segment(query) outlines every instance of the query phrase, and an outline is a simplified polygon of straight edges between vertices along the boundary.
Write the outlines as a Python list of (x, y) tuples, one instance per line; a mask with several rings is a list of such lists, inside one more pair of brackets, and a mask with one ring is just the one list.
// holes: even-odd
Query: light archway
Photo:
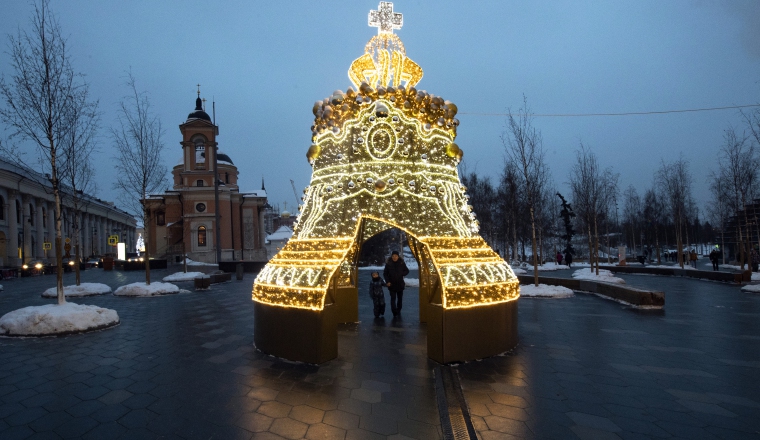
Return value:
[(364, 239), (390, 226), (403, 230), (410, 239), (411, 249), (420, 263), (420, 320), (428, 323), (428, 356), (439, 362), (463, 361), (498, 354), (517, 345), (517, 317), (518, 281), (508, 264), (478, 235), (479, 226), (457, 171), (463, 152), (454, 142), (458, 125), (456, 104), (414, 88), (423, 71), (406, 56), (402, 42), (390, 31), (374, 36), (365, 49), (365, 55), (354, 61), (348, 73), (358, 90), (339, 91), (314, 105), (313, 143), (306, 154), (314, 169), (310, 184), (304, 191), (304, 203), (292, 237), (259, 273), (253, 286), (255, 344), (260, 350), (289, 359), (318, 363), (337, 357), (337, 323), (358, 321), (356, 262)]

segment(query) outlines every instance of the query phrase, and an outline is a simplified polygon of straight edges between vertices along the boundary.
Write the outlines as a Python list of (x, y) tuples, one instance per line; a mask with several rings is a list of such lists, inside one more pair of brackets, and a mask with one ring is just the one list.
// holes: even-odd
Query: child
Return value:
[(385, 281), (380, 277), (378, 272), (372, 272), (372, 277), (369, 288), (369, 294), (372, 299), (374, 306), (374, 316), (377, 318), (384, 315), (385, 309), (385, 300), (383, 286), (385, 285)]

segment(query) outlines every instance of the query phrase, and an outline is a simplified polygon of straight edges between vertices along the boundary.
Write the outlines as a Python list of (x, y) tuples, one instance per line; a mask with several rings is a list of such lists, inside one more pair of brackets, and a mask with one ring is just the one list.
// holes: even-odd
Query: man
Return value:
[(387, 262), (384, 269), (384, 275), (389, 291), (391, 299), (391, 310), (394, 317), (399, 316), (402, 308), (403, 292), (405, 287), (404, 276), (409, 275), (409, 270), (403, 260), (399, 258), (399, 253), (393, 250), (391, 257)]
[(711, 252), (709, 256), (710, 259), (712, 263), (714, 272), (719, 270), (719, 261), (720, 255), (716, 247)]

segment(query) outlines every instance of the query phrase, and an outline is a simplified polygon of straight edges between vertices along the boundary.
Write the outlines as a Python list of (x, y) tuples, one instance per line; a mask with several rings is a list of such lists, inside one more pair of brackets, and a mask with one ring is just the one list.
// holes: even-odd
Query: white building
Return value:
[[(44, 243), (55, 244), (54, 199), (51, 186), (46, 177), (32, 170), (19, 167), (0, 158), (0, 267), (17, 267), (33, 259), (54, 262), (56, 249), (44, 250)], [(80, 235), (76, 241), (73, 235), (74, 213), (68, 191), (63, 189), (62, 230), (64, 240), (69, 238), (71, 247), (70, 254), (74, 257), (75, 251), (73, 247), (76, 242), (80, 243), (82, 256), (101, 255), (108, 253), (115, 253), (115, 248), (108, 244), (108, 236), (117, 235), (120, 242), (126, 242), (127, 249), (134, 248), (136, 239), (135, 232), (136, 221), (130, 214), (115, 207), (114, 204), (88, 195), (80, 194), (81, 211), (79, 221)]]

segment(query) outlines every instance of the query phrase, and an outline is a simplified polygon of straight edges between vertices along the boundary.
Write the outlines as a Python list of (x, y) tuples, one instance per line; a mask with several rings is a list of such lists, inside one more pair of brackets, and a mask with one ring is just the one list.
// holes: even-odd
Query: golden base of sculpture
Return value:
[[(517, 311), (517, 301), (508, 301), (487, 306), (447, 309), (435, 304), (428, 304), (427, 341), (428, 357), (442, 364), (480, 359), (496, 355), (514, 348), (518, 344)], [(265, 353), (290, 360), (316, 364), (324, 363), (337, 357), (338, 338), (337, 331), (339, 309), (336, 304), (328, 304), (321, 310), (289, 308), (254, 302), (254, 341), (257, 348)]]
[(439, 305), (433, 304), (428, 305), (427, 338), (428, 358), (443, 364), (481, 359), (499, 354), (514, 348), (518, 343), (518, 300), (490, 305), (466, 308), (445, 309)]
[(337, 357), (337, 308), (334, 304), (326, 305), (323, 310), (316, 310), (280, 307), (266, 304), (259, 302), (254, 302), (254, 344), (260, 351), (274, 356), (296, 361), (317, 364), (326, 362)]

